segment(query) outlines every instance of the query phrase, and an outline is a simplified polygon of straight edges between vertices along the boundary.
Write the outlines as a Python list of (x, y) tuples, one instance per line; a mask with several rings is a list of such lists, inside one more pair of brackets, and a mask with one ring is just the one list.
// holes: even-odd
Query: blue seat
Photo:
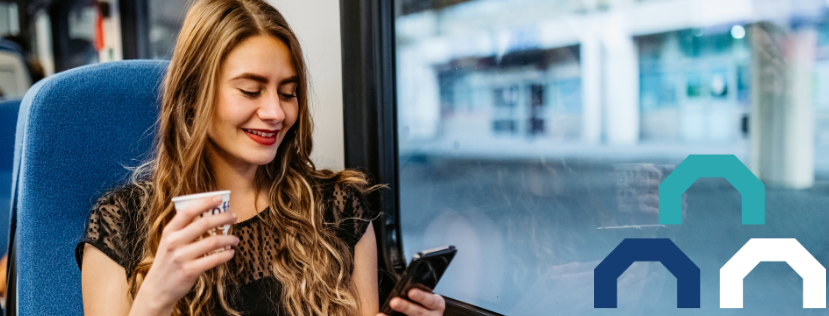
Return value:
[(14, 138), (17, 119), (21, 100), (11, 100), (9, 101), (0, 102), (0, 256), (5, 253), (8, 248), (10, 205), (10, 199), (12, 176), (13, 157), (14, 149)]
[(42, 80), (28, 91), (21, 105), (17, 126), (12, 191), (13, 265), (10, 270), (16, 273), (16, 282), (12, 288), (16, 295), (9, 298), (20, 315), (82, 315), (81, 276), (74, 259), (74, 246), (80, 239), (91, 207), (98, 196), (113, 186), (128, 179), (129, 171), (124, 167), (135, 166), (149, 155), (154, 136), (154, 125), (157, 119), (160, 95), (159, 88), (168, 63), (161, 61), (124, 61), (86, 66), (60, 73)]

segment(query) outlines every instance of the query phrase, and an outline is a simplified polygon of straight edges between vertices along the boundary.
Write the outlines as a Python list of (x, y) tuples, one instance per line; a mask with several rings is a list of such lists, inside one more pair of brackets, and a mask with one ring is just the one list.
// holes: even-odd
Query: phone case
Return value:
[(391, 316), (404, 315), (393, 310), (389, 305), (392, 298), (397, 297), (408, 299), (407, 294), (410, 289), (415, 288), (431, 293), (453, 258), (457, 251), (454, 246), (450, 246), (423, 251), (415, 255), (412, 261), (396, 284), (381, 310), (385, 314)]

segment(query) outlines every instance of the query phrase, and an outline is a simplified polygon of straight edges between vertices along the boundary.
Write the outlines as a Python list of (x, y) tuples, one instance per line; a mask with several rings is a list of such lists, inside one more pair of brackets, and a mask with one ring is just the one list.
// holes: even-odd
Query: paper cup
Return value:
[[(216, 191), (180, 196), (172, 198), (173, 203), (174, 202), (176, 211), (186, 208), (190, 203), (199, 200), (212, 198), (218, 196), (222, 196), (222, 203), (218, 206), (206, 211), (200, 215), (200, 217), (211, 216), (227, 212), (229, 211), (229, 199), (231, 191), (226, 190), (224, 191)], [(222, 235), (227, 235), (230, 228), (230, 224), (208, 230), (208, 236), (214, 236), (218, 234), (220, 229)], [(210, 254), (224, 251), (222, 249), (218, 249)], [(231, 248), (227, 247), (224, 250), (228, 250)]]

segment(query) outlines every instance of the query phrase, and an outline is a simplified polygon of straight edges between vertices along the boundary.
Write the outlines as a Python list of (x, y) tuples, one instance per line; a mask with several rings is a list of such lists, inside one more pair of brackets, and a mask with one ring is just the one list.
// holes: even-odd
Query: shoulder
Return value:
[(100, 250), (118, 264), (126, 268), (131, 267), (130, 260), (131, 256), (141, 244), (139, 238), (143, 220), (143, 212), (141, 208), (149, 193), (146, 185), (130, 184), (113, 189), (100, 196), (90, 210), (84, 234), (81, 241), (76, 247), (76, 256), (77, 264), (81, 267), (84, 244), (89, 244)]
[(149, 187), (145, 182), (140, 184), (130, 184), (118, 187), (107, 192), (99, 197), (93, 206), (90, 213), (90, 219), (98, 217), (107, 218), (110, 223), (114, 225), (125, 225), (132, 221), (139, 220), (138, 216), (142, 214), (141, 209), (150, 194)]
[(140, 205), (144, 199), (142, 187), (135, 184), (131, 184), (119, 187), (105, 193), (98, 198), (91, 210), (90, 217), (94, 217), (101, 216), (113, 219), (113, 222), (121, 222), (129, 219)]
[(319, 191), (324, 202), (328, 205), (327, 210), (330, 214), (339, 218), (346, 217), (361, 217), (370, 216), (375, 212), (367, 197), (368, 191), (360, 185), (352, 184), (334, 179), (326, 179), (320, 182)]
[(361, 187), (332, 179), (328, 179), (321, 182), (320, 189), (325, 207), (325, 218), (327, 223), (335, 228), (338, 236), (345, 241), (352, 250), (365, 232), (370, 222), (377, 217), (377, 213), (369, 202), (364, 191)]

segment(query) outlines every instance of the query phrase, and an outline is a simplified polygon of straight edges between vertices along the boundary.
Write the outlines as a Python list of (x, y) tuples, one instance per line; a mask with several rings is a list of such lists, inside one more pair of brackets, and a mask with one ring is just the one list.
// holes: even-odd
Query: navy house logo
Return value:
[[(743, 279), (761, 262), (786, 262), (803, 280), (803, 308), (826, 308), (826, 270), (795, 238), (751, 238), (720, 270), (720, 308), (743, 308)], [(668, 238), (629, 238), (622, 241), (594, 270), (594, 308), (617, 308), (617, 279), (636, 261), (659, 261), (677, 280), (677, 308), (700, 308), (700, 269)], [(680, 225), (682, 220), (681, 195), (700, 177), (724, 177), (742, 196), (742, 225), (765, 225), (765, 185), (740, 161), (733, 155), (689, 155), (659, 186), (659, 223), (665, 225)]]

